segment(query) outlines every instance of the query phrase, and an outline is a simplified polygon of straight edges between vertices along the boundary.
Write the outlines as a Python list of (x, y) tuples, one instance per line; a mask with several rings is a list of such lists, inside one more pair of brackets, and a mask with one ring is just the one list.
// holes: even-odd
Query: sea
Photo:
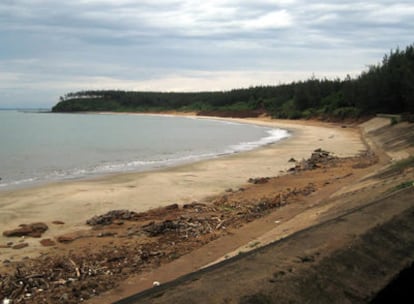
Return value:
[(130, 114), (63, 114), (33, 111), (0, 110), (0, 190), (18, 188), (56, 181), (87, 178), (122, 172), (137, 172), (155, 170), (246, 151), (277, 142), (291, 135), (286, 130), (220, 120), (192, 117), (181, 117), (164, 115)]

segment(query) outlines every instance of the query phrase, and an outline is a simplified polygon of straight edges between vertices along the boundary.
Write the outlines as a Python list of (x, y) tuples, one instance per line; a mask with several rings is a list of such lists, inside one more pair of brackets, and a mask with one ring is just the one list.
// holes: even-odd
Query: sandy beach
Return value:
[[(384, 225), (395, 216), (399, 216), (412, 206), (411, 194), (414, 179), (413, 160), (408, 158), (401, 163), (395, 163), (405, 155), (412, 155), (412, 124), (405, 122), (390, 126), (390, 119), (376, 117), (360, 125), (331, 124), (312, 121), (296, 121), (261, 119), (236, 119), (232, 121), (277, 127), (288, 130), (292, 136), (279, 142), (251, 151), (149, 172), (110, 175), (88, 180), (76, 180), (0, 193), (2, 231), (16, 228), (21, 224), (40, 222), (36, 227), (48, 226), (48, 230), (34, 235), (7, 237), (2, 236), (0, 244), (0, 297), (37, 304), (44, 303), (115, 303), (140, 303), (140, 297), (154, 293), (160, 302), (170, 303), (169, 296), (158, 297), (184, 277), (191, 278), (246, 257), (245, 267), (239, 269), (246, 278), (263, 279), (257, 267), (250, 263), (249, 256), (291, 240), (290, 250), (280, 250), (281, 257), (271, 262), (273, 255), (259, 261), (271, 291), (276, 267), (280, 273), (303, 277), (308, 273), (308, 268), (327, 259), (358, 238), (364, 240), (364, 235), (378, 225)], [(243, 285), (250, 290), (237, 291), (238, 284), (222, 289), (214, 287), (216, 279), (209, 283), (190, 280), (194, 286), (202, 287), (215, 298), (219, 289), (226, 300), (228, 292), (234, 292), (233, 299), (240, 298), (241, 292), (250, 294), (264, 285), (250, 279)], [(183, 290), (183, 299), (176, 303), (188, 303), (189, 298), (200, 298)], [(399, 260), (401, 265), (390, 269), (388, 279), (406, 264), (403, 260)], [(128, 302), (127, 297), (138, 295), (138, 302)], [(374, 284), (364, 292), (379, 292)], [(322, 235), (308, 232), (320, 227)], [(160, 293), (153, 287), (155, 282), (160, 282)], [(306, 234), (306, 240), (295, 241), (302, 234)], [(398, 197), (401, 189), (409, 191), (405, 195)], [(351, 250), (349, 258), (352, 262), (356, 258)], [(380, 263), (376, 257), (372, 257), (371, 262)], [(333, 269), (343, 269), (334, 262)], [(381, 276), (384, 285), (390, 280)], [(390, 258), (399, 258), (390, 252)], [(148, 303), (154, 303), (151, 295)], [(316, 247), (309, 247), (313, 241)]]
[[(70, 181), (60, 182), (32, 188), (0, 192), (0, 230), (4, 231), (26, 223), (43, 222), (52, 227), (41, 237), (48, 238), (85, 228), (85, 220), (113, 209), (128, 209), (138, 212), (175, 203), (182, 204), (202, 200), (208, 196), (220, 194), (227, 189), (241, 187), (250, 177), (276, 176), (281, 174), (292, 165), (288, 161), (292, 158), (299, 160), (306, 158), (317, 148), (321, 148), (341, 157), (353, 156), (364, 150), (365, 146), (357, 129), (327, 123), (263, 119), (232, 119), (238, 121), (287, 129), (291, 133), (291, 137), (271, 145), (248, 152), (225, 156), (219, 158), (161, 170), (141, 173), (117, 174), (89, 180)], [(36, 238), (27, 238), (28, 247), (18, 250), (2, 249), (0, 261), (12, 257), (34, 256), (44, 249)], [(8, 243), (10, 239), (0, 236), (0, 244)], [(52, 225), (52, 221), (63, 221), (65, 225)]]

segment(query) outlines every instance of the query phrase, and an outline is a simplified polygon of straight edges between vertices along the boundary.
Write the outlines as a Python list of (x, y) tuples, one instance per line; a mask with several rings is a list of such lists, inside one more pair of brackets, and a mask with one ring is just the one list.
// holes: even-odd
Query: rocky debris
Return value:
[(97, 216), (95, 216), (88, 220), (87, 221), (86, 223), (91, 226), (104, 225), (110, 225), (116, 220), (136, 220), (139, 218), (140, 214), (133, 211), (127, 210), (112, 210), (103, 215)]
[(77, 239), (77, 237), (71, 234), (65, 234), (67, 235), (62, 235), (57, 237), (57, 241), (61, 243), (68, 243), (72, 242)]
[(15, 245), (10, 248), (14, 249), (21, 249), (29, 246), (29, 244), (24, 242), (22, 243), (20, 243)]
[(311, 157), (306, 161), (305, 162), (305, 170), (312, 170), (316, 168), (320, 167), (321, 164), (325, 164), (330, 161), (336, 158), (330, 154), (332, 153), (325, 151), (321, 149), (316, 149), (311, 155)]
[(152, 222), (146, 225), (142, 226), (142, 230), (152, 237), (157, 236), (166, 232), (167, 231), (174, 231), (178, 230), (179, 226), (177, 222), (169, 220), (168, 220), (158, 223)]
[(175, 203), (175, 204), (168, 205), (163, 208), (165, 210), (170, 211), (174, 210), (178, 210), (179, 208), (178, 204)]
[(254, 184), (263, 184), (268, 183), (271, 178), (269, 177), (260, 177), (256, 178), (249, 178), (248, 182)]
[(56, 220), (51, 223), (53, 224), (58, 225), (62, 225), (66, 224), (62, 221)]
[(148, 236), (153, 237), (172, 232), (180, 236), (183, 236), (187, 238), (201, 235), (212, 232), (215, 226), (212, 219), (201, 218), (185, 217), (181, 217), (174, 220), (166, 220), (158, 223), (154, 222), (142, 226), (142, 229)]
[(47, 230), (48, 230), (48, 226), (44, 223), (39, 222), (37, 223), (28, 224), (24, 224), (18, 225), (21, 227), (11, 230), (5, 231), (4, 230), (3, 235), (7, 237), (20, 237), (24, 236), (39, 237)]
[(332, 161), (337, 159), (337, 157), (333, 156), (330, 152), (319, 149), (321, 148), (314, 150), (309, 159), (300, 161), (296, 166), (289, 169), (288, 172), (295, 172), (311, 170), (327, 166), (328, 164), (332, 164)]
[(193, 202), (189, 204), (184, 204), (183, 207), (183, 209), (200, 209), (200, 210), (204, 208), (205, 206), (206, 208), (206, 204), (195, 202)]
[(124, 221), (137, 221), (142, 220), (149, 219), (163, 215), (168, 214), (168, 212), (175, 211), (179, 209), (179, 205), (175, 203), (163, 207), (151, 210), (147, 212), (143, 212), (139, 213), (133, 211), (127, 210), (114, 210), (110, 211), (105, 214), (99, 216), (95, 216), (85, 222), (91, 226), (102, 226), (114, 224), (118, 225), (122, 225)]
[(42, 239), (40, 242), (41, 245), (47, 247), (55, 246), (56, 244), (56, 242), (50, 239)]

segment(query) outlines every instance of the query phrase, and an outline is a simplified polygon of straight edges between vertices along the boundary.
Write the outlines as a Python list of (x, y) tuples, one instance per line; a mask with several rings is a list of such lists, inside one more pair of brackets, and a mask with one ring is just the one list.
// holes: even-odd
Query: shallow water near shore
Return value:
[(275, 142), (289, 136), (287, 130), (217, 120), (186, 117), (152, 115), (70, 114), (34, 113), (11, 111), (0, 111), (0, 189), (9, 189), (52, 181), (89, 177), (113, 173), (147, 171), (216, 157), (222, 155), (246, 151)]

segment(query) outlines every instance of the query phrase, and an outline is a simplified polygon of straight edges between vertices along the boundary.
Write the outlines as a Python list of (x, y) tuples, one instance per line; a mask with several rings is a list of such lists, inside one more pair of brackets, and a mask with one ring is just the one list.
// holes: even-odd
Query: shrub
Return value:
[(332, 114), (335, 118), (343, 119), (348, 118), (359, 118), (361, 113), (361, 112), (358, 108), (352, 107), (342, 107), (334, 110)]

